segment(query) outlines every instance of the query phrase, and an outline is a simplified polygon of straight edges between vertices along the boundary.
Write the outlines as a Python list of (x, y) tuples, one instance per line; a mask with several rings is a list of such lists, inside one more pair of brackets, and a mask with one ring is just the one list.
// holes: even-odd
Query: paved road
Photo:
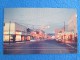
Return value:
[(77, 53), (77, 51), (76, 47), (71, 46), (70, 44), (68, 45), (66, 45), (62, 43), (57, 42), (54, 40), (47, 40), (43, 41), (31, 42), (28, 41), (28, 42), (12, 43), (9, 45), (9, 43), (4, 43), (4, 54), (52, 54), (65, 53), (63, 54), (68, 53)]

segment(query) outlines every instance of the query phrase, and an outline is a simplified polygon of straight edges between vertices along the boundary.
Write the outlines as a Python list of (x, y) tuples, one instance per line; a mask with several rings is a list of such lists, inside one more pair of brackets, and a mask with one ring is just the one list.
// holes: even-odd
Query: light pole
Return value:
[(10, 27), (11, 24), (11, 20), (9, 23), (9, 45), (10, 43), (10, 29), (11, 25)]

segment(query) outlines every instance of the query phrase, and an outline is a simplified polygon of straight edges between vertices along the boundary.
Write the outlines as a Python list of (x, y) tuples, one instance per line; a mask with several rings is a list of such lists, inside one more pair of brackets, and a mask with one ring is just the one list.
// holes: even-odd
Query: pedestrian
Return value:
[(15, 41), (16, 35), (13, 35), (13, 43), (15, 43)]

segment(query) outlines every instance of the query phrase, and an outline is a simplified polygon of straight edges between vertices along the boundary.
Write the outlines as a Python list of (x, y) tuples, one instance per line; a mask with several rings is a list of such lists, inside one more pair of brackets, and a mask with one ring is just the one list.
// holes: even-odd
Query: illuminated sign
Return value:
[(21, 36), (22, 32), (16, 32), (16, 34), (20, 34)]
[(14, 32), (4, 32), (4, 34), (14, 34)]

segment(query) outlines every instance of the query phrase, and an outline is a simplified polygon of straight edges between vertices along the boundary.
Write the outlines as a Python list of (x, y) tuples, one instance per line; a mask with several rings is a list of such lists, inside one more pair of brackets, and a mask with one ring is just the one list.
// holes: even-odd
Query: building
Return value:
[(37, 40), (41, 40), (45, 38), (45, 32), (42, 30), (37, 29), (33, 30), (30, 34), (33, 38), (33, 39)]
[(75, 15), (73, 15), (69, 21), (68, 24), (68, 31), (72, 32), (77, 33), (77, 16)]
[(26, 28), (26, 27), (15, 22), (5, 22), (4, 25), (4, 34), (3, 32), (4, 36), (4, 42), (10, 42), (8, 41), (12, 42), (25, 40), (25, 37), (27, 33)]
[(75, 13), (71, 18), (68, 23), (68, 31), (74, 34), (71, 35), (74, 37), (73, 41), (74, 40), (77, 41), (77, 39), (74, 39), (78, 37), (77, 36), (77, 15)]
[(69, 20), (67, 25), (64, 25), (65, 29), (63, 28), (61, 28), (55, 29), (55, 35), (56, 39), (61, 40), (63, 42), (68, 43), (72, 43), (77, 41), (77, 16), (75, 15), (73, 15), (70, 20)]

